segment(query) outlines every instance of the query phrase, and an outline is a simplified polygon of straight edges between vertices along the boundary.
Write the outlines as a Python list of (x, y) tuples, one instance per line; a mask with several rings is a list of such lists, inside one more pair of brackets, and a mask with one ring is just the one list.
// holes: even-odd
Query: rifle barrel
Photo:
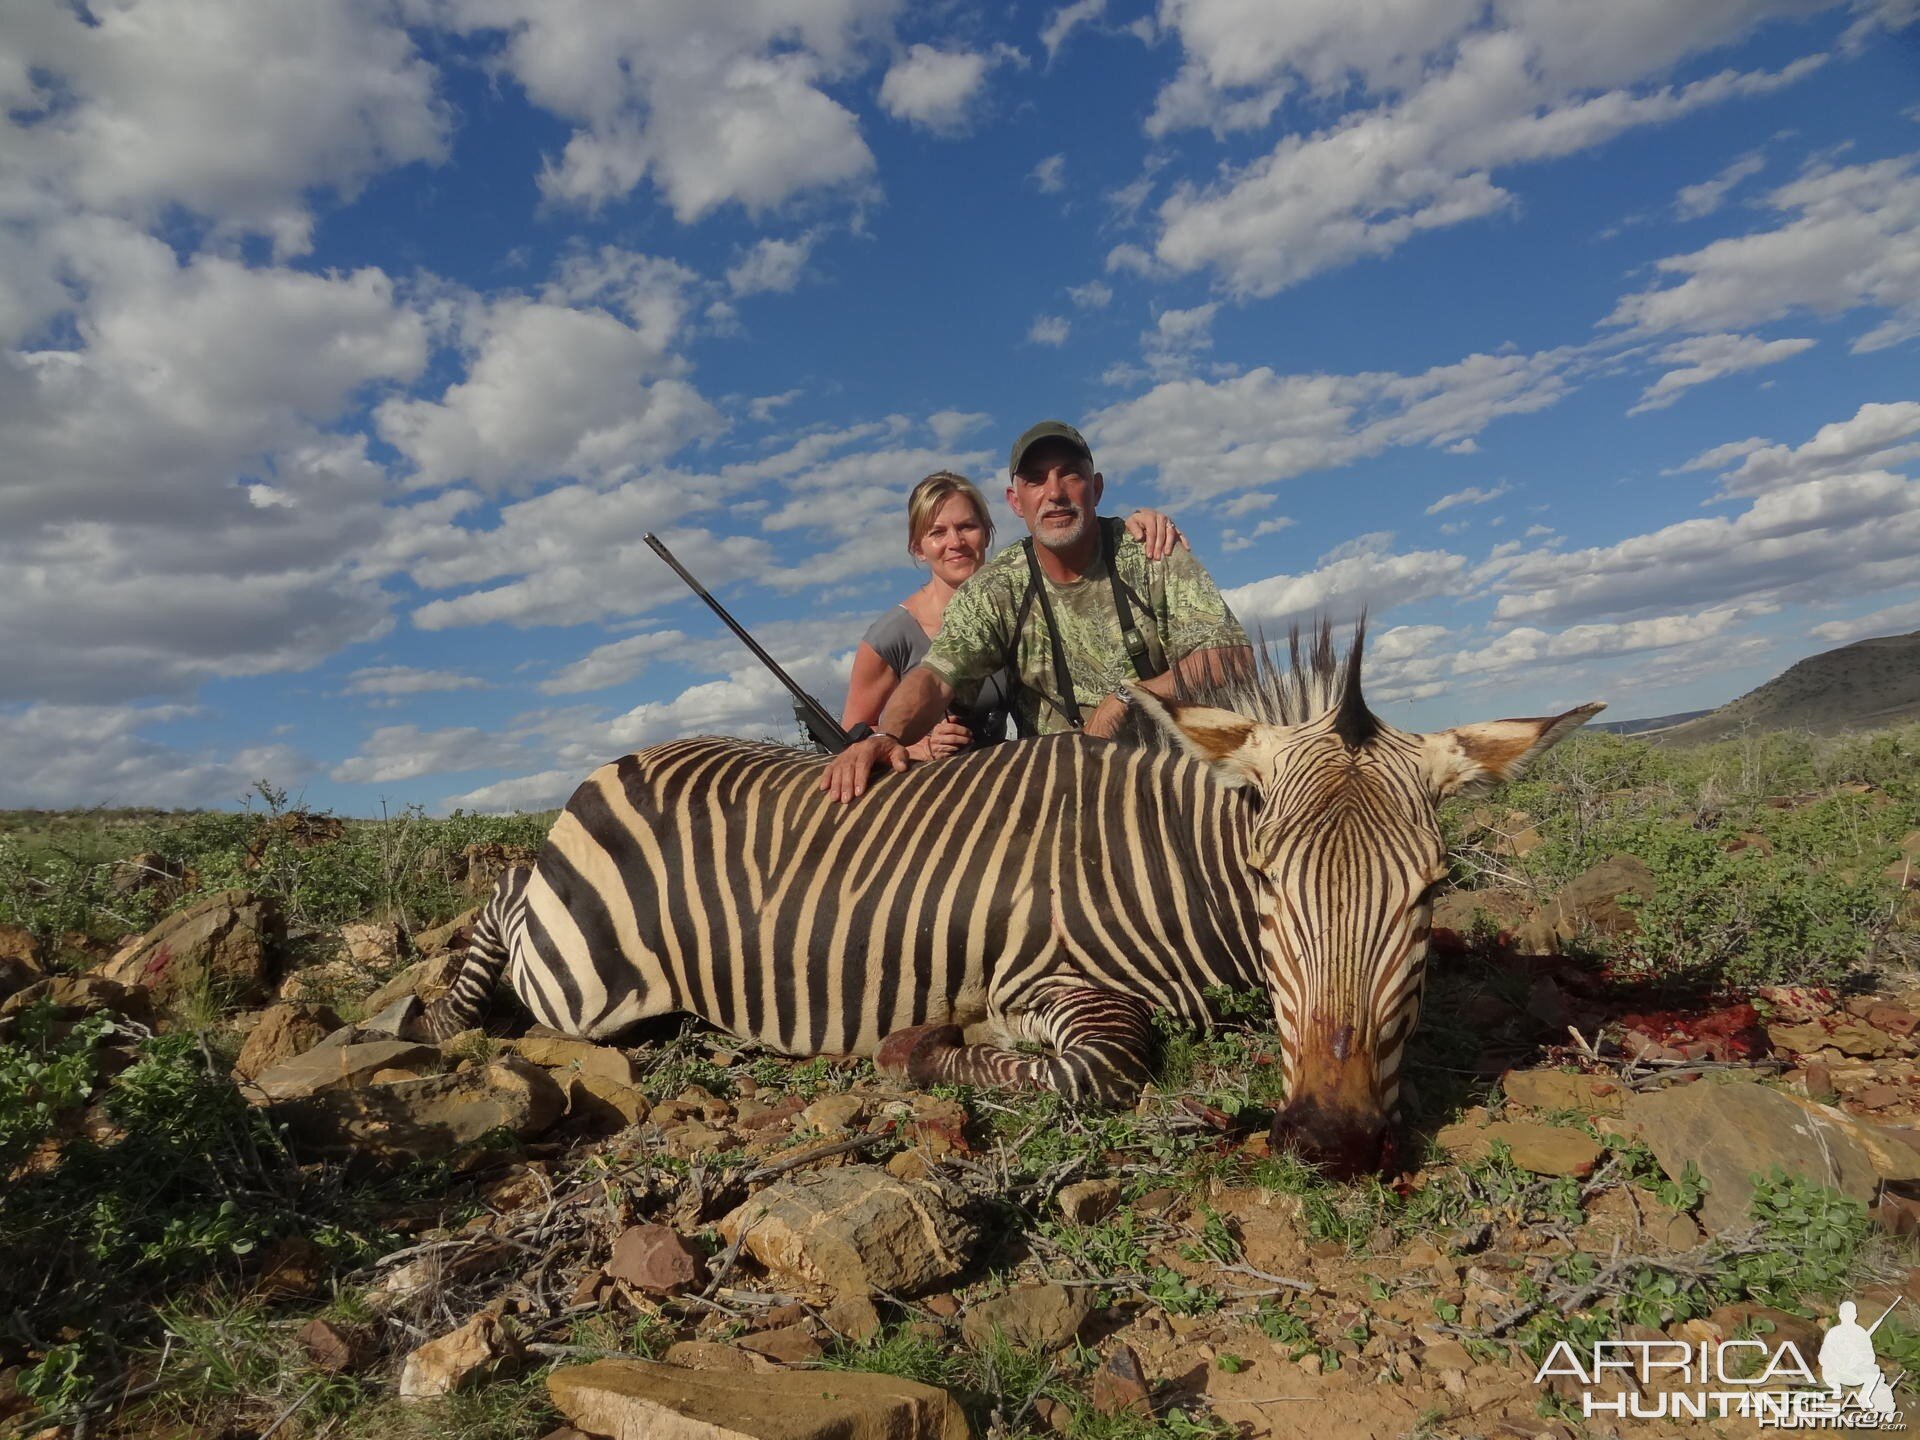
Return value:
[(685, 567), (653, 533), (647, 531), (642, 538), (674, 571), (794, 697), (796, 709), (804, 713), (810, 733), (836, 753), (851, 743), (847, 733), (816, 699), (798, 685)]

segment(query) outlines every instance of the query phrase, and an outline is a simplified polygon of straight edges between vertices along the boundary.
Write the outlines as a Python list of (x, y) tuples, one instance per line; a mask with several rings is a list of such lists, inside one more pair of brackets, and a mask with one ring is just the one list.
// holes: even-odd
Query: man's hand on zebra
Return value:
[(907, 671), (885, 706), (870, 737), (848, 747), (830, 761), (819, 786), (838, 802), (847, 803), (863, 793), (871, 772), (884, 762), (896, 771), (905, 771), (911, 762), (906, 747), (928, 735), (945, 716), (954, 694), (952, 688), (922, 665)]
[(864, 793), (871, 770), (885, 763), (897, 772), (907, 771), (910, 763), (906, 746), (890, 734), (877, 732), (849, 746), (831, 759), (822, 777), (821, 788), (837, 802), (846, 803)]

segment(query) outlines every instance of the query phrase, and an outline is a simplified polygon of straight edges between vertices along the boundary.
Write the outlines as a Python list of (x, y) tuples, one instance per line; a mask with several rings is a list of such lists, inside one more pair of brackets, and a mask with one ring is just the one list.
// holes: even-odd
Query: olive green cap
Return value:
[(1091, 466), (1092, 460), (1091, 448), (1078, 430), (1062, 421), (1044, 420), (1028, 428), (1013, 445), (1010, 456), (1009, 474), (1017, 474), (1026, 452), (1039, 442), (1049, 439), (1063, 439), (1083, 453)]

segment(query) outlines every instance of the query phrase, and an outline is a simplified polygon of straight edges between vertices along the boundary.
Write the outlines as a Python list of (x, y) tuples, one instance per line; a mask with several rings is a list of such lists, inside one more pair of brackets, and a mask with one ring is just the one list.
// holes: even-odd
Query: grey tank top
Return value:
[[(903, 607), (895, 604), (870, 626), (863, 639), (899, 678), (918, 664), (928, 651), (932, 642), (916, 619)], [(994, 673), (983, 682), (972, 706), (955, 706), (955, 713), (974, 734), (973, 749), (1005, 739), (1010, 697), (1005, 670)]]

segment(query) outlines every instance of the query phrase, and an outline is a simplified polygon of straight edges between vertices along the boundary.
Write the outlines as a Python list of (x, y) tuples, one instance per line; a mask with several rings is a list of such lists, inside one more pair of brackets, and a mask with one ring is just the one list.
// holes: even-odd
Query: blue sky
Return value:
[(231, 805), (260, 777), (342, 812), (550, 807), (605, 758), (680, 733), (792, 734), (781, 693), (640, 542), (656, 529), (815, 694), (837, 710), (853, 645), (875, 613), (919, 583), (904, 554), (903, 495), (926, 470), (960, 467), (998, 496), (1011, 436), (1046, 414), (1084, 425), (1116, 510), (1169, 508), (1250, 625), (1372, 613), (1371, 699), (1392, 723), (1418, 729), (1605, 699), (1620, 718), (1710, 706), (1835, 643), (1920, 628), (1920, 9), (1910, 0), (1375, 0), (1079, 0), (1063, 6), (904, 5), (893, 0), (315, 0), (285, 8), (234, 0), (29, 1), (0, 37), (0, 805)]

